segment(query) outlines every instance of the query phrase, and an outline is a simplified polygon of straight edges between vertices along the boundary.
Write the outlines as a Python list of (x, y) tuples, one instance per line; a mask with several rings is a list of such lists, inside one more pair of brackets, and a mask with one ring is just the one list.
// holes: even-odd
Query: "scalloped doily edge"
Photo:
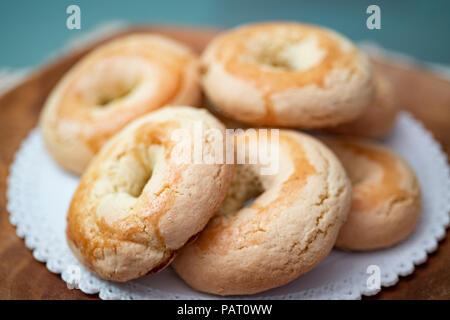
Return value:
[[(428, 260), (429, 255), (437, 250), (439, 246), (439, 242), (445, 238), (446, 234), (446, 230), (450, 224), (450, 219), (447, 219), (442, 226), (442, 230), (433, 236), (433, 242), (423, 249), (419, 255), (420, 258), (413, 261), (410, 268), (397, 273), (392, 279), (381, 279), (381, 289), (363, 291), (359, 286), (356, 293), (354, 289), (351, 294), (347, 295), (346, 298), (351, 299), (361, 299), (362, 296), (371, 296), (375, 295), (381, 291), (383, 287), (389, 287), (397, 284), (400, 278), (410, 275), (414, 272), (416, 267), (422, 264)], [(19, 221), (15, 221), (14, 216), (10, 209), (10, 197), (9, 192), (11, 183), (11, 179), (17, 167), (17, 160), (24, 149), (22, 148), (37, 130), (36, 126), (30, 131), (25, 139), (21, 143), (15, 154), (12, 162), (9, 168), (9, 172), (7, 180), (7, 189), (6, 193), (7, 203), (7, 210), (10, 215), (9, 220), (12, 225), (16, 227), (16, 233), (19, 238), (23, 239), (26, 247), (31, 250), (35, 259), (46, 264), (46, 268), (51, 272), (57, 274), (61, 274), (61, 279), (66, 282), (65, 276), (63, 271), (59, 271), (49, 267), (48, 258), (38, 259), (35, 254), (36, 249), (38, 249), (38, 245), (31, 245), (27, 240), (27, 235), (20, 232), (21, 226)], [(447, 155), (443, 152), (442, 146), (434, 138), (431, 132), (425, 128), (421, 121), (417, 120), (411, 113), (402, 110), (401, 115), (408, 118), (415, 123), (418, 127), (426, 136), (439, 156), (440, 161), (443, 161), (447, 179), (443, 180), (445, 184), (443, 187), (448, 191), (446, 193), (450, 199), (450, 167), (448, 163)], [(83, 288), (76, 288), (88, 295), (98, 294), (101, 299), (111, 299), (110, 290), (105, 287), (100, 287), (93, 290), (83, 290)], [(446, 202), (448, 208), (442, 208), (447, 211), (447, 218), (450, 211), (450, 200)], [(274, 296), (266, 298), (274, 300), (283, 299), (283, 297)], [(324, 288), (317, 288), (318, 292)]]

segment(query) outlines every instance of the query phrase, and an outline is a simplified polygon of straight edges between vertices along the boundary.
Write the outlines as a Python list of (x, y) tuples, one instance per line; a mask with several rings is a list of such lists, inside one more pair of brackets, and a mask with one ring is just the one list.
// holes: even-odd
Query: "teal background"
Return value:
[[(150, 23), (198, 26), (230, 27), (243, 23), (264, 20), (294, 20), (319, 24), (336, 29), (356, 41), (366, 39), (375, 41), (387, 48), (406, 53), (424, 61), (450, 64), (450, 0), (389, 0), (385, 1), (367, 0), (322, 0), (314, 1), (284, 0), (260, 1), (230, 0), (225, 1), (203, 0), (186, 0), (182, 1), (166, 0), (161, 1), (129, 0), (0, 0), (0, 67), (32, 67), (43, 63), (51, 53), (56, 51), (66, 43), (68, 38), (93, 29), (97, 25), (112, 20), (120, 20), (131, 23)], [(366, 28), (366, 9), (371, 3), (381, 6), (382, 30), (370, 30)], [(81, 9), (82, 30), (67, 30), (66, 25), (66, 8), (71, 4), (78, 4)]]

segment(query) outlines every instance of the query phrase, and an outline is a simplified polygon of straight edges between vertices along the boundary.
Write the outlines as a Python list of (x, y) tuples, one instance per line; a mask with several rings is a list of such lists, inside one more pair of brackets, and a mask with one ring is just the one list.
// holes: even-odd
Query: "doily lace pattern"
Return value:
[[(445, 230), (449, 223), (450, 199), (450, 174), (446, 156), (428, 131), (408, 113), (402, 112), (393, 131), (383, 142), (394, 149), (409, 162), (417, 174), (422, 187), (423, 197), (423, 211), (417, 227), (413, 234), (406, 240), (394, 247), (371, 252), (355, 253), (335, 250), (316, 268), (287, 285), (261, 294), (237, 298), (268, 299), (357, 299), (364, 295), (375, 295), (380, 289), (368, 285), (368, 280), (371, 275), (367, 272), (369, 266), (375, 266), (380, 273), (380, 284), (385, 287), (394, 285), (400, 277), (412, 274), (416, 265), (426, 262), (428, 253), (435, 251), (439, 242), (445, 235)], [(77, 288), (88, 294), (98, 294), (103, 299), (209, 299), (218, 297), (200, 293), (190, 288), (178, 278), (170, 267), (159, 273), (124, 283), (116, 283), (100, 279), (80, 265), (70, 251), (65, 240), (65, 216), (72, 195), (78, 183), (78, 178), (63, 171), (56, 165), (46, 152), (39, 128), (34, 128), (23, 142), (11, 166), (8, 181), (7, 197), (11, 223), (17, 227), (17, 235), (24, 239), (26, 246), (32, 250), (35, 258), (44, 263), (51, 272), (60, 274), (70, 288)]]

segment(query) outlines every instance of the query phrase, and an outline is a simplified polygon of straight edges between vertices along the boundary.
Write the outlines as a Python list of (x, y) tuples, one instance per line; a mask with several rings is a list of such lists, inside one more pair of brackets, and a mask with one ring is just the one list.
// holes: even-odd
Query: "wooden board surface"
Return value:
[[(46, 269), (45, 264), (39, 262), (34, 259), (30, 250), (25, 247), (23, 240), (16, 235), (15, 229), (9, 222), (9, 215), (6, 209), (6, 182), (9, 167), (21, 142), (36, 124), (40, 110), (49, 92), (65, 72), (92, 47), (73, 52), (41, 68), (15, 89), (0, 97), (0, 275), (0, 299), (98, 299), (98, 295), (87, 295), (78, 290), (69, 290), (60, 276), (53, 274)], [(450, 155), (450, 83), (423, 69), (406, 67), (390, 62), (375, 61), (375, 67), (390, 77), (394, 82), (399, 105), (403, 108), (410, 110), (417, 118), (423, 121), (425, 125), (441, 143), (446, 153)], [(369, 299), (450, 299), (450, 241), (448, 237), (441, 242), (437, 251), (431, 255), (426, 263), (418, 267), (412, 275), (400, 279), (399, 283), (392, 287), (383, 289), (380, 293)], [(125, 32), (138, 31), (150, 31), (159, 32), (188, 44), (196, 51), (200, 52), (217, 31), (213, 30), (137, 27)]]

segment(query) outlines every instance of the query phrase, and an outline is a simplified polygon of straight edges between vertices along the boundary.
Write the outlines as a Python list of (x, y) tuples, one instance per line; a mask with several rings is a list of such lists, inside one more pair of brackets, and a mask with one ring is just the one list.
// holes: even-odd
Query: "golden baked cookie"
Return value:
[(396, 244), (407, 237), (414, 230), (421, 211), (421, 192), (419, 183), (412, 169), (402, 158), (389, 149), (379, 144), (356, 138), (324, 138), (326, 143), (339, 158), (346, 170), (353, 184), (353, 194), (352, 207), (346, 222), (340, 230), (336, 246), (343, 249), (356, 250), (370, 250), (388, 247)]
[(202, 84), (206, 95), (218, 111), (237, 120), (259, 126), (264, 125), (303, 128), (323, 128), (350, 121), (360, 116), (371, 100), (373, 92), (372, 70), (369, 58), (346, 38), (336, 32), (319, 27), (305, 24), (282, 22), (274, 22), (243, 26), (221, 34), (208, 45), (202, 56)]
[(87, 55), (68, 72), (53, 90), (46, 102), (40, 118), (40, 124), (47, 149), (60, 166), (79, 175), (105, 141), (133, 120), (153, 110), (169, 104), (189, 105), (198, 106), (201, 100), (201, 91), (199, 81), (199, 60), (186, 46), (159, 35), (142, 33), (124, 36), (100, 46)]
[[(292, 131), (282, 130), (279, 134), (279, 168), (276, 173), (269, 175), (261, 175), (261, 163), (237, 165), (227, 196), (216, 214), (211, 220), (196, 241), (184, 247), (172, 265), (181, 278), (194, 288), (200, 291), (221, 295), (232, 295), (253, 294), (283, 285), (310, 270), (326, 257), (334, 245), (340, 227), (345, 221), (351, 202), (351, 185), (342, 166), (332, 152), (316, 139), (307, 135)], [(249, 150), (255, 147), (251, 142), (246, 142), (245, 147)], [(236, 139), (238, 149), (244, 139)], [(253, 204), (243, 205), (253, 198)]]
[(373, 138), (376, 138), (384, 136), (389, 132), (395, 122), (398, 110), (392, 84), (389, 79), (380, 74), (376, 74), (375, 79), (375, 90), (374, 97), (364, 113), (358, 118), (348, 123), (342, 124), (333, 128), (329, 128), (327, 131), (336, 133)]
[[(183, 161), (183, 147), (192, 150), (195, 139), (186, 139), (181, 147), (176, 140), (177, 132), (187, 136), (193, 135), (198, 124), (210, 129), (224, 131), (224, 126), (205, 110), (187, 107), (166, 107), (135, 120), (107, 142), (91, 162), (82, 176), (81, 181), (72, 199), (67, 217), (67, 240), (70, 248), (80, 262), (103, 279), (121, 281), (133, 279), (151, 272), (156, 272), (169, 264), (178, 250), (203, 229), (225, 197), (234, 169), (232, 165), (195, 163), (191, 161)], [(202, 137), (203, 157), (211, 157), (224, 143), (222, 134), (219, 138)]]

